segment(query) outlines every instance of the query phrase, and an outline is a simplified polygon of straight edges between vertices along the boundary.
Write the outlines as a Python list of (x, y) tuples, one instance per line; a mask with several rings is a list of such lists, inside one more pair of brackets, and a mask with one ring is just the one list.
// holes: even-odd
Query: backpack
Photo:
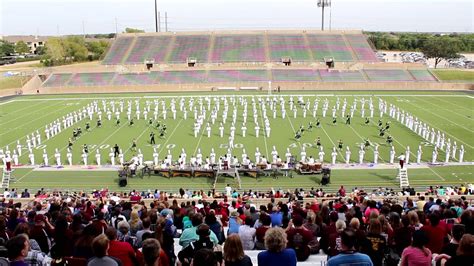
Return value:
[(305, 244), (304, 237), (303, 235), (298, 232), (296, 232), (292, 237), (292, 243), (293, 248), (295, 251), (297, 258), (298, 261), (303, 261), (307, 259), (310, 253), (310, 251), (309, 246)]

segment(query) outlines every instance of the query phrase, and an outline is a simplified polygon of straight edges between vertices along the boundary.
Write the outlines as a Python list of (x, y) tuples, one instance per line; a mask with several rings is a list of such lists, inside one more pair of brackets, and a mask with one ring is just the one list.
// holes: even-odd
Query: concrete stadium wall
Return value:
[[(333, 90), (337, 91), (352, 90), (404, 90), (408, 91), (415, 90), (474, 90), (474, 84), (464, 83), (448, 83), (414, 82), (314, 82), (302, 83), (272, 82), (273, 89), (280, 85), (281, 92), (290, 91), (329, 91)], [(123, 86), (96, 86), (74, 87), (60, 87), (40, 88), (40, 94), (64, 94), (97, 93), (153, 92), (206, 92), (219, 91), (215, 88), (222, 87), (262, 87), (262, 91), (266, 91), (268, 87), (268, 83), (253, 83), (243, 83), (233, 84), (229, 83), (215, 84), (173, 84), (151, 85)]]

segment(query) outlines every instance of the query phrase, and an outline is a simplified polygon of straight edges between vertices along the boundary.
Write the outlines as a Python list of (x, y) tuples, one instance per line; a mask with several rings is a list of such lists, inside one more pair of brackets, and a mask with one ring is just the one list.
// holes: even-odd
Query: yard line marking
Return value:
[[(36, 119), (29, 121), (30, 125), (33, 121), (34, 122), (46, 116), (48, 116), (52, 114), (57, 113), (66, 108), (68, 108), (71, 106), (65, 106), (65, 107), (58, 109), (53, 112), (49, 112), (41, 116), (36, 118)], [(0, 134), (0, 136), (4, 135), (13, 131), (24, 126), (25, 125), (22, 125), (18, 126)], [(38, 111), (42, 109), (45, 109), (43, 108), (39, 109), (38, 110)], [(26, 114), (28, 116), (32, 114)]]
[(169, 137), (167, 138), (165, 143), (163, 145), (159, 152), (159, 154), (161, 153), (166, 146), (166, 145), (169, 141), (173, 135), (174, 133), (177, 129), (183, 120), (183, 119), (182, 117), (174, 129), (171, 133)]
[(0, 105), (8, 104), (16, 101), (14, 100), (9, 100), (11, 101), (1, 102), (0, 101)]
[[(5, 147), (15, 143), (16, 143), (18, 139), (19, 140), (21, 141), (21, 140), (26, 138), (26, 136), (24, 136), (20, 138), (7, 144), (6, 146), (5, 144)], [(63, 130), (62, 129), (61, 133), (59, 133), (55, 135), (50, 137), (50, 138), (43, 141), (42, 142), (43, 145), (46, 141), (47, 142), (58, 135), (62, 133)], [(24, 153), (18, 158), (22, 158), (20, 157), (27, 155)], [(83, 120), (79, 120), (78, 122), (81, 121)], [(39, 129), (41, 128), (37, 129), (38, 130), (41, 130)], [(32, 131), (35, 132), (36, 130)], [(73, 125), (75, 124), (74, 122)], [(70, 128), (69, 126), (68, 128)], [(42, 134), (41, 132), (40, 134)], [(28, 134), (29, 136), (29, 133)]]
[[(265, 146), (266, 152), (266, 158), (270, 158), (268, 156), (268, 149), (266, 137), (266, 131), (263, 127), (264, 126), (263, 115), (262, 107), (263, 105), (260, 108), (260, 119), (262, 123), (262, 131), (263, 133)], [(262, 100), (263, 102), (263, 99)]]
[[(437, 114), (433, 113), (434, 114), (439, 117), (443, 119), (444, 120), (449, 121), (454, 124), (457, 125), (459, 124), (457, 124), (455, 123), (451, 121), (451, 120)], [(464, 118), (467, 118), (463, 116), (458, 114), (458, 113), (452, 111), (448, 109), (445, 109), (448, 111)], [(421, 101), (426, 102), (432, 105), (438, 106), (437, 105), (429, 102), (430, 101), (423, 100)], [(465, 128), (465, 129), (474, 133), (474, 131), (467, 128)], [(460, 125), (458, 126), (463, 127), (464, 129), (464, 127)], [(429, 111), (427, 111), (431, 113), (433, 112)], [(427, 110), (426, 108), (425, 110)], [(472, 113), (472, 110), (471, 111)]]
[[(445, 181), (445, 179), (431, 168), (429, 167), (427, 168), (442, 180)], [(395, 140), (396, 143), (402, 147), (402, 150), (406, 147), (395, 138), (392, 139)], [(413, 150), (410, 150), (410, 153), (415, 159), (416, 155), (411, 151)]]
[[(289, 115), (285, 115), (289, 122), (294, 134), (296, 134), (296, 131), (292, 122), (290, 118), (289, 119)], [(300, 147), (300, 150), (302, 146), (300, 142), (301, 141), (297, 141), (297, 142)]]
[[(336, 144), (335, 143), (326, 131), (322, 125), (321, 126), (321, 127), (323, 131), (329, 139), (333, 145), (333, 147), (336, 147)], [(336, 149), (341, 157), (342, 159), (341, 163), (342, 162), (344, 161), (344, 157), (340, 150), (336, 148)]]
[[(456, 123), (455, 123), (452, 121), (435, 113), (428, 110), (429, 109), (423, 109), (426, 111), (440, 118), (449, 122), (466, 130), (472, 132), (470, 133), (474, 133), (474, 130), (472, 130)], [(408, 104), (416, 106), (416, 105), (410, 102), (407, 102)]]
[[(196, 153), (199, 147), (199, 145), (205, 132), (204, 123), (204, 121), (208, 121), (208, 120), (210, 117), (212, 113), (212, 111), (209, 111), (209, 115), (207, 116), (206, 120), (203, 121), (203, 126), (202, 124), (203, 129), (200, 136), (198, 141), (194, 150), (194, 153), (191, 155), (196, 155)], [(229, 160), (231, 159), (230, 157)], [(194, 131), (194, 128), (193, 129)]]
[[(34, 168), (30, 170), (31, 171), (27, 173), (17, 180), (14, 181), (15, 184), (21, 180), (25, 177), (29, 175), (34, 172)], [(42, 183), (44, 183), (43, 181)]]
[[(146, 126), (144, 130), (142, 132), (138, 137), (139, 138), (136, 138), (137, 143), (142, 136), (147, 130), (148, 128), (149, 130), (149, 126)], [(131, 150), (131, 146), (122, 154), (124, 154), (124, 158), (125, 156), (128, 152), (129, 151)]]
[[(34, 106), (36, 106), (42, 103), (43, 102), (41, 102), (31, 105), (29, 105), (20, 109), (16, 110), (14, 110), (13, 112), (7, 113), (10, 115), (24, 110), (30, 108)], [(11, 101), (9, 102), (13, 102), (15, 101)]]
[(470, 111), (468, 112), (473, 112), (473, 110), (465, 107), (463, 106), (457, 105), (449, 101), (441, 99), (442, 98), (434, 97), (435, 96), (431, 97), (441, 101), (445, 102), (451, 105), (455, 105), (454, 106)]
[[(27, 112), (24, 115), (18, 116), (14, 119), (8, 120), (6, 122), (2, 123), (0, 123), (0, 125), (4, 125), (15, 121), (21, 119), (22, 119), (25, 117), (31, 116), (31, 113)], [(53, 106), (46, 106), (46, 107), (35, 110), (34, 109), (34, 113), (36, 113), (44, 109), (52, 107)], [(48, 112), (46, 115), (54, 114), (59, 112), (59, 110), (54, 110), (56, 111)], [(29, 123), (33, 122), (41, 118), (40, 116), (39, 118), (38, 118), (34, 120), (29, 121)], [(22, 127), (24, 125), (23, 123)], [(34, 105), (35, 106), (38, 104)], [(65, 106), (68, 107), (70, 106)], [(56, 106), (55, 104), (54, 106)], [(10, 113), (9, 114), (10, 116)]]
[[(445, 130), (446, 135), (452, 137), (452, 138), (457, 140), (461, 143), (466, 145), (467, 146), (471, 148), (474, 148), (474, 146), (473, 146), (462, 140), (458, 138), (451, 134), (450, 134), (446, 131)], [(428, 122), (423, 122), (422, 120), (422, 122), (427, 124), (428, 125), (432, 128), (435, 128), (432, 123)], [(393, 105), (396, 107), (397, 107), (394, 103)], [(398, 122), (400, 122), (396, 120), (396, 119), (394, 120)], [(381, 99), (380, 97), (377, 98)], [(424, 121), (426, 121), (425, 119)]]

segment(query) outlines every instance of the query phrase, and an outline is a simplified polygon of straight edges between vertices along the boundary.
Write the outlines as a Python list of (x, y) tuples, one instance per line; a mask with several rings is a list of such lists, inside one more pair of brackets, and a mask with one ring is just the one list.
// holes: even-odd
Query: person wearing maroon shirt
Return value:
[(339, 196), (344, 197), (346, 196), (346, 189), (345, 191), (344, 186), (341, 185), (340, 189), (338, 190)]
[(139, 193), (136, 192), (134, 193), (130, 196), (130, 202), (132, 203), (136, 203), (140, 202), (142, 198), (139, 194)]
[[(288, 242), (287, 244), (287, 248), (291, 248), (295, 250), (296, 255), (298, 261), (305, 261), (310, 255), (310, 250), (309, 243), (313, 240), (313, 236), (311, 232), (303, 227), (303, 218), (300, 216), (295, 216), (289, 224), (286, 231), (287, 235)], [(292, 228), (291, 224), (292, 222), (295, 228)]]
[(127, 242), (122, 242), (117, 240), (117, 232), (115, 228), (109, 226), (105, 232), (106, 235), (110, 242), (109, 243), (108, 256), (114, 257), (120, 260), (123, 266), (135, 266), (138, 261), (134, 250), (131, 245)]
[(323, 251), (327, 254), (329, 253), (329, 236), (331, 235), (338, 234), (336, 229), (336, 225), (335, 224), (338, 219), (338, 215), (337, 212), (331, 212), (329, 216), (330, 220), (330, 222), (326, 229), (321, 231), (322, 235), (320, 241), (320, 246)]
[(37, 214), (34, 219), (35, 225), (31, 228), (30, 233), (30, 238), (36, 240), (38, 243), (41, 249), (41, 251), (47, 254), (49, 253), (51, 246), (51, 236), (54, 232), (54, 228), (50, 223), (47, 217), (41, 214)]
[(426, 246), (426, 247), (430, 249), (432, 253), (436, 253), (438, 254), (442, 252), (443, 245), (444, 243), (444, 239), (447, 235), (447, 233), (445, 229), (440, 223), (440, 218), (439, 214), (436, 210), (435, 212), (429, 215), (429, 219), (430, 223), (424, 226), (419, 230), (423, 230), (426, 234), (428, 238), (428, 242)]
[(265, 213), (261, 213), (259, 220), (262, 224), (262, 226), (258, 227), (256, 230), (256, 243), (255, 248), (259, 250), (265, 250), (264, 239), (265, 234), (268, 229), (271, 228), (271, 220), (270, 216)]

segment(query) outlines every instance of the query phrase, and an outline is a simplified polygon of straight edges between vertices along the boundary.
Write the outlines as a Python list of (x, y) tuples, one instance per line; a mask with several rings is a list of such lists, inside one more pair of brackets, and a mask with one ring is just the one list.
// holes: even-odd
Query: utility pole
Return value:
[(155, 5), (155, 9), (154, 7), (155, 15), (155, 29), (157, 33), (158, 31), (158, 23), (157, 8), (157, 0), (154, 1)]
[(321, 30), (324, 31), (324, 8), (326, 7), (330, 7), (331, 5), (331, 0), (318, 0), (317, 2), (317, 6), (322, 8), (322, 17)]
[(158, 31), (161, 32), (161, 14), (162, 13), (158, 12)]
[(167, 12), (165, 12), (165, 32), (168, 32), (168, 25), (167, 16)]
[(86, 38), (85, 29), (85, 24), (83, 19), (82, 24), (83, 34), (84, 40)]
[(116, 33), (115, 38), (119, 37), (117, 36), (118, 34), (118, 30), (117, 19), (115, 16), (115, 31)]

